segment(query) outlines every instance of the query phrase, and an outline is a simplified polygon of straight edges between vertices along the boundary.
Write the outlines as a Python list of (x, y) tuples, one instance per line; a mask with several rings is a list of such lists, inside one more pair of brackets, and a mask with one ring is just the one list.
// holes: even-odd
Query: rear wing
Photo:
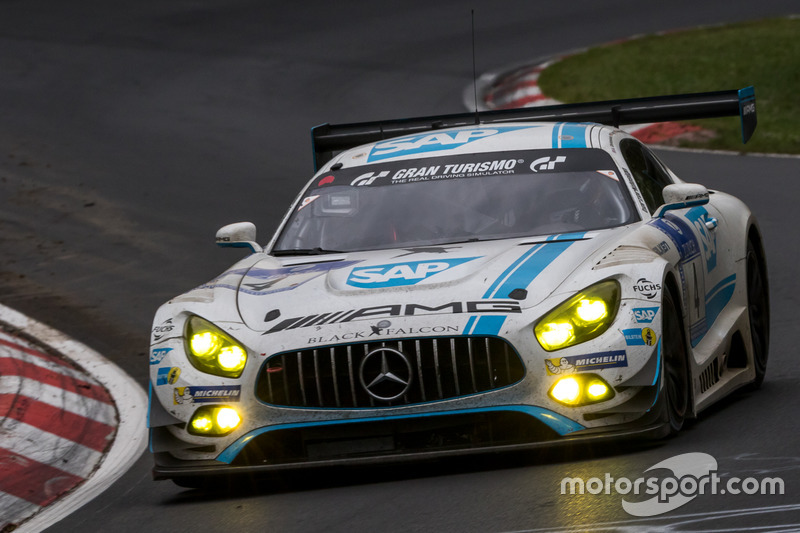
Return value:
[(749, 87), (738, 90), (734, 90), (594, 102), (466, 113), (337, 125), (325, 124), (312, 128), (312, 144), (316, 171), (340, 152), (361, 145), (403, 135), (419, 133), (445, 128), (479, 124), (539, 121), (593, 122), (617, 127), (621, 125), (734, 116), (740, 116), (743, 143), (747, 142), (753, 134), (757, 123), (754, 88)]

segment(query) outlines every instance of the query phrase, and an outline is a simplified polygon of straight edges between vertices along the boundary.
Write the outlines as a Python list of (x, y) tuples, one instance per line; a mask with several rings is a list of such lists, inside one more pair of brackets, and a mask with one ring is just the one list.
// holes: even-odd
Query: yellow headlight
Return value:
[(590, 323), (598, 321), (607, 316), (607, 307), (604, 301), (600, 300), (582, 299), (579, 302), (576, 308), (576, 313), (579, 319), (586, 323)]
[(207, 432), (213, 427), (213, 423), (211, 419), (207, 416), (201, 416), (191, 419), (191, 426), (195, 431), (203, 433)]
[(608, 386), (598, 381), (594, 381), (588, 386), (587, 391), (588, 396), (592, 399), (598, 399), (603, 397), (608, 394), (609, 390)]
[(194, 333), (191, 337), (190, 341), (192, 353), (198, 357), (212, 356), (219, 348), (221, 344), (221, 338), (213, 332), (209, 331), (204, 331), (202, 332)]
[(223, 429), (233, 429), (237, 427), (241, 421), (241, 419), (237, 411), (232, 408), (225, 407), (218, 410), (216, 417), (216, 422), (219, 427)]
[(223, 436), (230, 433), (239, 426), (241, 422), (241, 418), (239, 414), (234, 408), (226, 406), (214, 405), (212, 406), (203, 406), (197, 409), (190, 420), (188, 430), (190, 434), (205, 436)]
[(617, 312), (620, 301), (620, 290), (618, 282), (614, 280), (608, 280), (596, 284), (579, 293), (555, 308), (539, 321), (534, 328), (535, 335), (541, 346), (548, 351), (553, 351), (590, 340), (602, 334), (612, 324)]
[(551, 392), (552, 397), (560, 402), (570, 404), (576, 402), (580, 395), (580, 385), (577, 379), (570, 377), (559, 380), (553, 388)]
[(247, 352), (237, 341), (206, 320), (195, 316), (187, 322), (185, 338), (188, 358), (194, 367), (204, 372), (223, 377), (238, 378), (245, 367), (247, 359)]
[(609, 400), (615, 396), (614, 390), (601, 378), (597, 375), (591, 374), (580, 373), (574, 375), (566, 376), (559, 379), (551, 388), (549, 392), (550, 397), (562, 404), (573, 407)]

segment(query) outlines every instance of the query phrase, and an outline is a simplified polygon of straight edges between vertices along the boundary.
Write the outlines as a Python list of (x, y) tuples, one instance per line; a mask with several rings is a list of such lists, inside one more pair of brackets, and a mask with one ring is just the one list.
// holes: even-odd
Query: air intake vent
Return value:
[(720, 368), (718, 360), (714, 359), (702, 372), (699, 377), (700, 390), (701, 394), (704, 393), (716, 384), (720, 379)]

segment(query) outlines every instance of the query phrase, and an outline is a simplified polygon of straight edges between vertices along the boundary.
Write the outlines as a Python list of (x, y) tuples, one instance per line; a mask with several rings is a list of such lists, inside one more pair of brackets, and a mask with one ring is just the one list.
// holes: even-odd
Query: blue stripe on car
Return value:
[(707, 333), (718, 317), (721, 312), (730, 301), (733, 295), (735, 288), (736, 275), (732, 274), (721, 281), (706, 294), (705, 301), (705, 317), (696, 323), (690, 326), (690, 338), (692, 347), (697, 346)]
[[(547, 242), (534, 245), (516, 260), (492, 283), (483, 296), (483, 299), (508, 298), (513, 290), (527, 288), (539, 274), (543, 271), (571, 245), (574, 240), (581, 239), (585, 236), (585, 232), (551, 236), (546, 239)], [(472, 316), (468, 321), (464, 331), (464, 335), (498, 335), (507, 316), (483, 316), (476, 321)]]
[(587, 142), (586, 137), (587, 133), (587, 129), (592, 124), (572, 123), (565, 123), (561, 122), (554, 124), (552, 132), (552, 148), (556, 149), (561, 148), (587, 148)]
[(562, 129), (559, 137), (560, 143), (560, 148), (586, 148), (587, 146), (586, 139), (587, 125), (583, 124), (566, 124)]

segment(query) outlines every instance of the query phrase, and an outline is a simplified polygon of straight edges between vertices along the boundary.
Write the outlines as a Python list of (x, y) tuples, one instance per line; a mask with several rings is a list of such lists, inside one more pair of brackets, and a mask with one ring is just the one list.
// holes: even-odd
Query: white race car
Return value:
[(484, 113), (477, 118), (469, 114), (316, 128), (313, 133), (318, 171), (300, 194), (271, 241), (262, 249), (252, 223), (229, 224), (217, 233), (218, 245), (249, 247), (252, 253), (215, 279), (162, 305), (155, 317), (150, 350), (150, 446), (155, 458), (154, 477), (193, 487), (221, 474), (268, 472), (313, 466), (389, 462), (616, 438), (661, 437), (679, 431), (686, 420), (743, 385), (759, 386), (765, 375), (769, 333), (768, 283), (762, 239), (754, 216), (738, 198), (681, 180), (639, 141), (611, 125), (733, 114), (741, 115), (745, 142), (755, 127), (755, 92), (743, 90)]

